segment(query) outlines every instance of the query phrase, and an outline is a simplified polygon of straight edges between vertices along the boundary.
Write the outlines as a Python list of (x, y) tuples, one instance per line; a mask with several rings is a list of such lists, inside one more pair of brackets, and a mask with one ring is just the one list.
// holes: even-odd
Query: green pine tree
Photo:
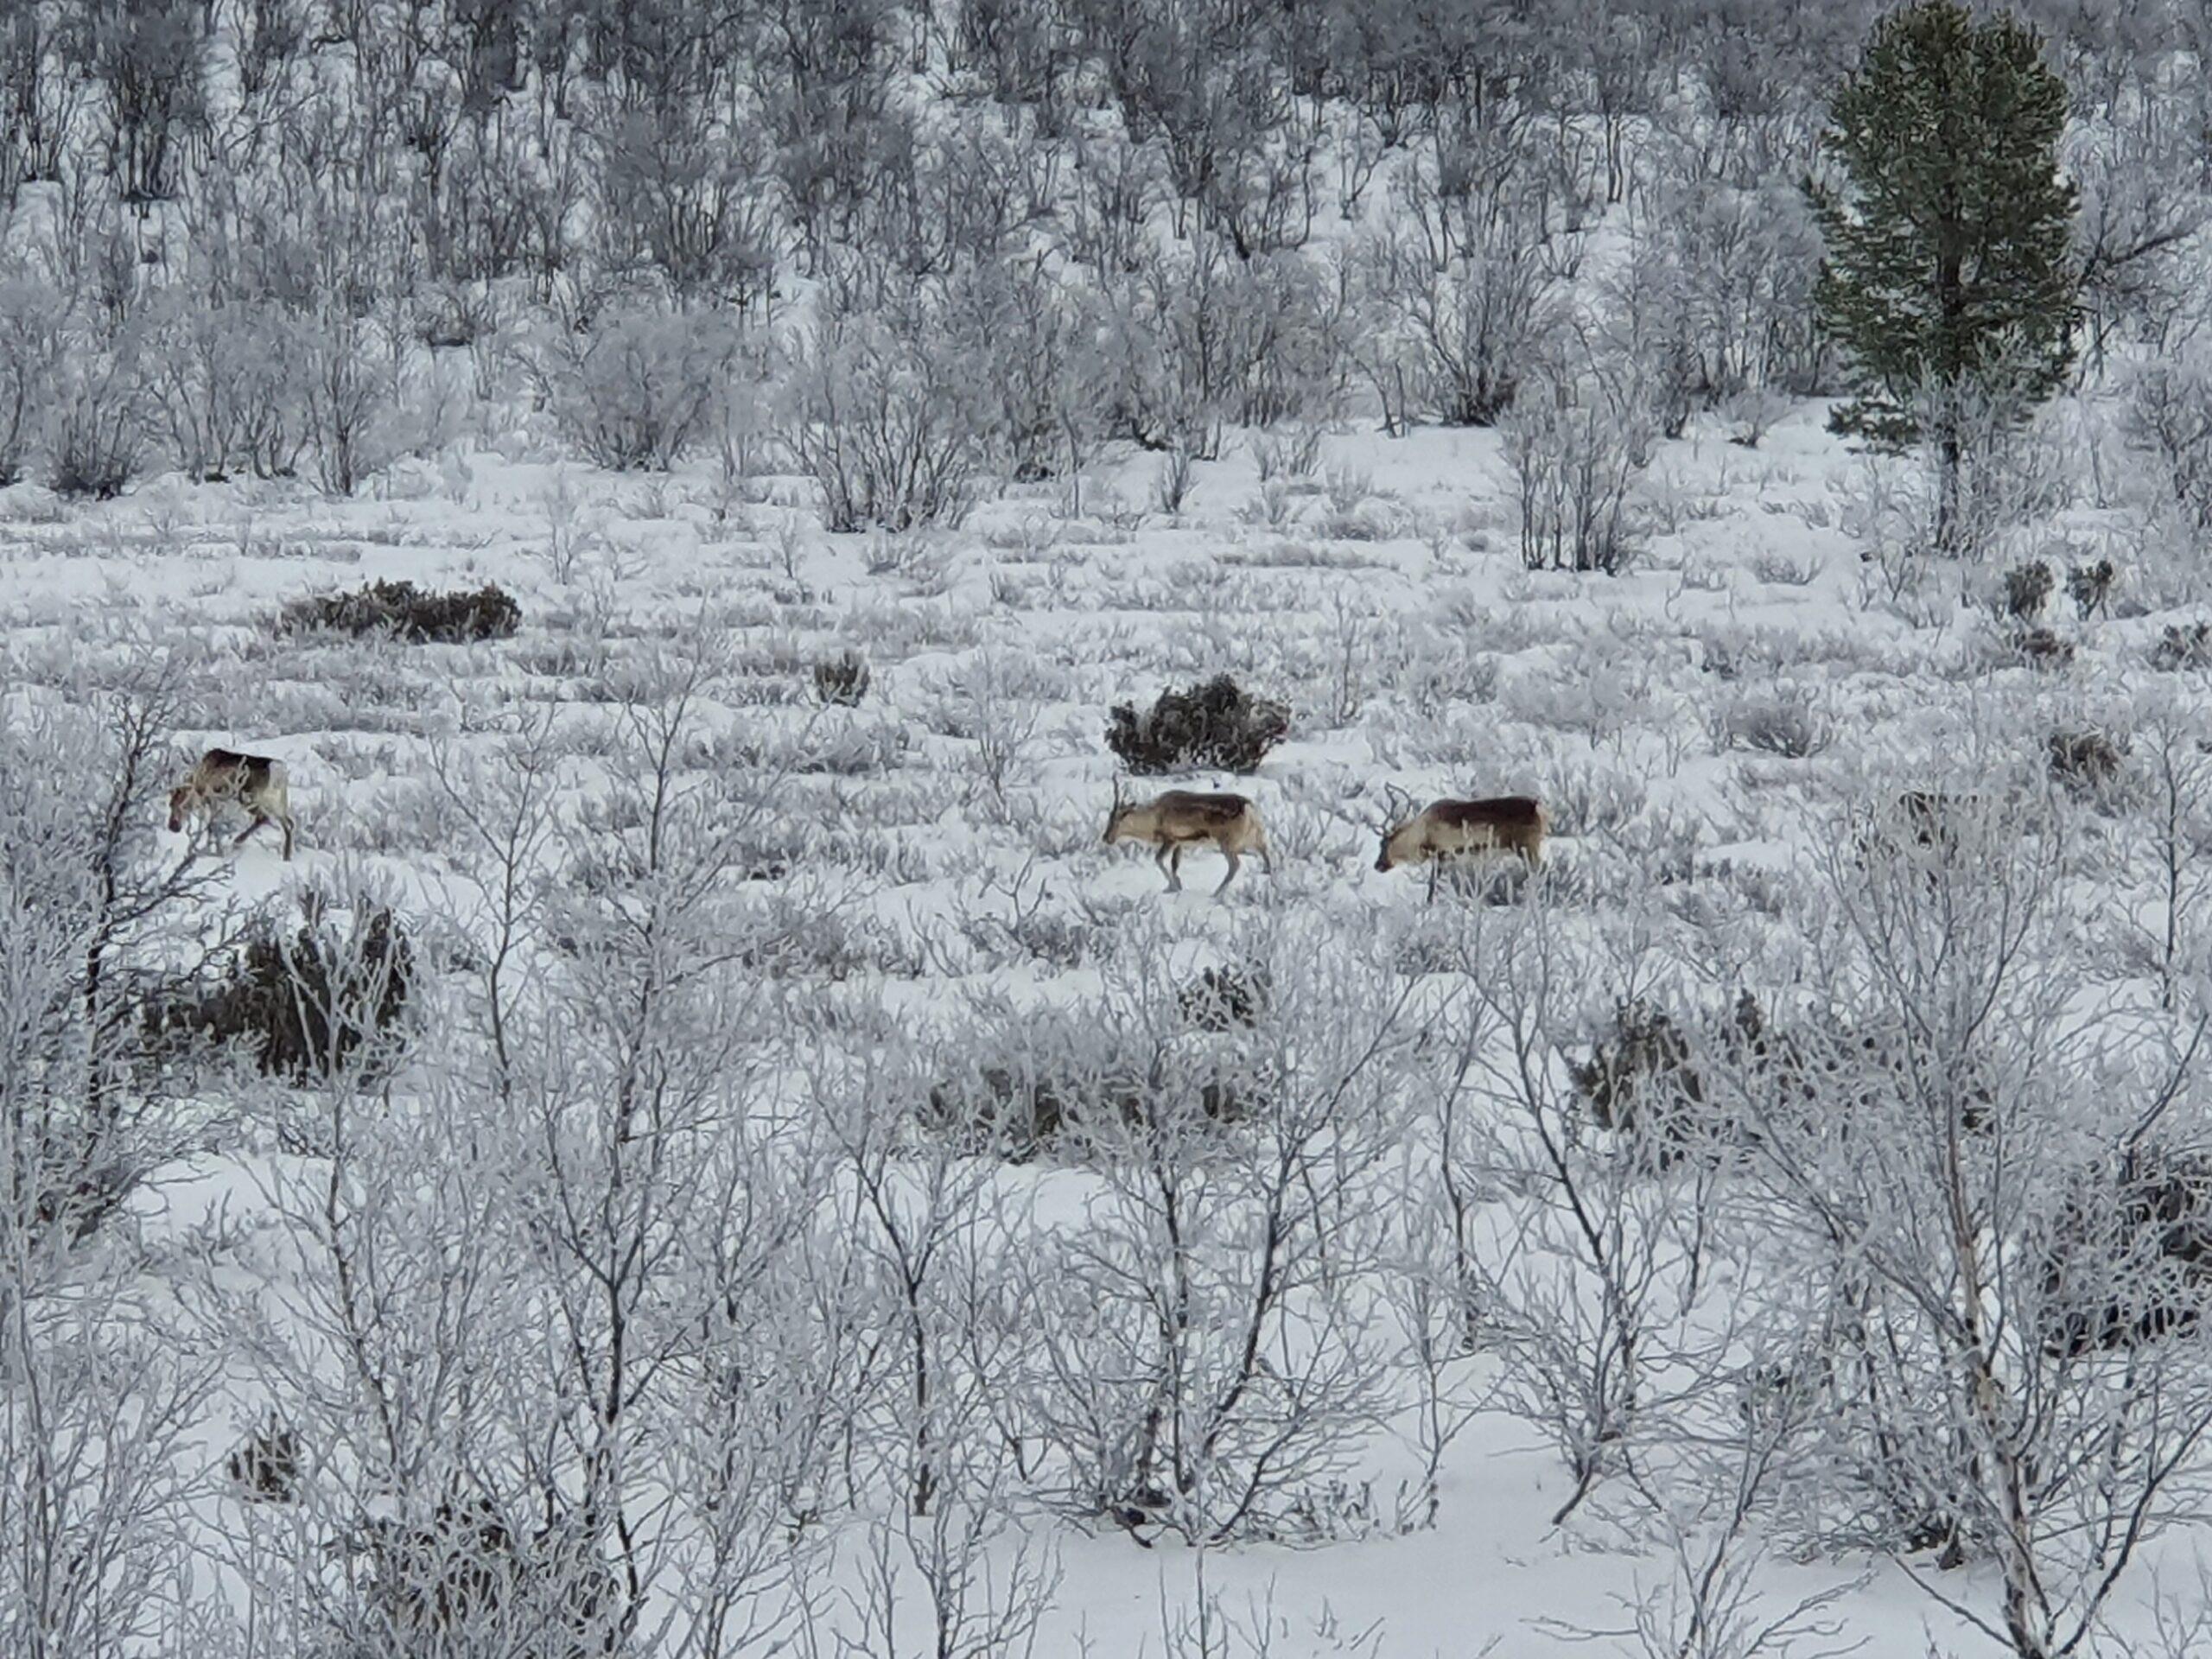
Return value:
[(1824, 328), (1847, 349), (1858, 394), (1834, 411), (1830, 428), (1892, 446), (1927, 442), (1938, 460), (1938, 544), (1949, 551), (1959, 543), (1959, 491), (1969, 404), (2021, 417), (2061, 386), (2074, 362), (2077, 275), (2071, 258), (2076, 188), (2059, 175), (2056, 156), (2068, 109), (2065, 83), (2046, 66), (2043, 42), (2032, 29), (2006, 16), (1980, 22), (1954, 0), (1917, 0), (1878, 22), (1858, 67), (1834, 96), (1823, 149), (1840, 164), (1847, 187), (1836, 195), (1808, 185), (1827, 245), (1815, 301)]

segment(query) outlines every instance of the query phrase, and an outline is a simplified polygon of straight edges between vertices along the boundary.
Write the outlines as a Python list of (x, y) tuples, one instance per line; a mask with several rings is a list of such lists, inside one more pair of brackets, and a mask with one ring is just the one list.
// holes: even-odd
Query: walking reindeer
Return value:
[(1179, 861), (1185, 849), (1210, 842), (1225, 855), (1229, 868), (1215, 894), (1217, 898), (1236, 877), (1243, 854), (1256, 854), (1268, 874), (1274, 874), (1265, 830), (1254, 801), (1240, 794), (1170, 790), (1141, 803), (1127, 799), (1118, 779), (1104, 838), (1105, 845), (1132, 840), (1156, 847), (1156, 861), (1166, 877), (1169, 892), (1180, 892)]
[(283, 860), (292, 858), (296, 826), (289, 804), (286, 769), (279, 760), (216, 748), (206, 752), (169, 797), (168, 830), (175, 833), (194, 820), (202, 836), (211, 831), (215, 817), (225, 804), (238, 804), (251, 815), (251, 821), (232, 843), (238, 846), (264, 824), (276, 823), (282, 831)]

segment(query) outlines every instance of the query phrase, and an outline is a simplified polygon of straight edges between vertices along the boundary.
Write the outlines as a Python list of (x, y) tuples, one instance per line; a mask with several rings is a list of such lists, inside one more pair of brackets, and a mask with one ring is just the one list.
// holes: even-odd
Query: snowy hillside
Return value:
[[(2082, 200), (2083, 363), (2063, 393), (1975, 450), (1957, 556), (1936, 552), (1940, 483), (1921, 450), (1878, 454), (1828, 430), (1843, 372), (1810, 313), (1820, 94), (1867, 23), (1554, 6), (1507, 23), (1446, 5), (1338, 13), (1318, 45), (1287, 8), (1021, 8), (760, 7), (688, 56), (664, 9), (291, 12), (259, 1), (113, 19), (16, 10), (0, 298), (0, 618), (7, 662), (0, 975), (0, 1645), (63, 1656), (1445, 1656), (2198, 1653), (2212, 1456), (2212, 1140), (2201, 1046), (2212, 1010), (2212, 501), (2185, 18), (2149, 41), (2051, 18)], [(1114, 749), (1114, 714), (1222, 677), (1287, 720), (1249, 768)], [(1541, 865), (1377, 870), (1384, 830), (1439, 797), (1540, 799)], [(1273, 868), (1191, 849), (1172, 893), (1146, 847), (1105, 841), (1112, 805), (1172, 787), (1248, 796)], [(169, 791), (210, 747), (281, 761), (298, 849), (231, 809), (207, 845), (168, 827)], [(194, 41), (188, 120), (157, 30)]]

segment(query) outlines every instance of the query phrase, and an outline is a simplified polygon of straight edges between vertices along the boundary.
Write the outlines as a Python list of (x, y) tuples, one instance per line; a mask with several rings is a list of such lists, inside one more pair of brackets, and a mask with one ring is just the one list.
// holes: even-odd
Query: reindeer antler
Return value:
[(1417, 810), (1416, 798), (1394, 784), (1385, 784), (1384, 788), (1384, 816), (1380, 828), (1386, 833), (1413, 817)]

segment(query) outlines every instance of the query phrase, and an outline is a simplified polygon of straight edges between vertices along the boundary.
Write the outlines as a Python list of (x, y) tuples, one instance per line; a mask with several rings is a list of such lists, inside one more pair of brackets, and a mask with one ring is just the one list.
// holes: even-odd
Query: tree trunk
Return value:
[[(1963, 259), (1958, 253), (1947, 251), (1938, 264), (1937, 283), (1942, 332), (1938, 359), (1942, 375), (1936, 435), (1938, 457), (1938, 497), (1936, 533), (1938, 555), (1959, 557), (1966, 550), (1960, 511), (1961, 461), (1961, 401), (1967, 353), (1963, 340), (1967, 333)], [(1958, 214), (1955, 205), (1947, 209), (1946, 237), (1956, 236)]]
[(1940, 418), (1936, 444), (1938, 465), (1937, 497), (1935, 537), (1936, 554), (1947, 557), (1962, 556), (1967, 550), (1960, 504), (1963, 449), (1958, 432), (1955, 411), (1947, 406)]

